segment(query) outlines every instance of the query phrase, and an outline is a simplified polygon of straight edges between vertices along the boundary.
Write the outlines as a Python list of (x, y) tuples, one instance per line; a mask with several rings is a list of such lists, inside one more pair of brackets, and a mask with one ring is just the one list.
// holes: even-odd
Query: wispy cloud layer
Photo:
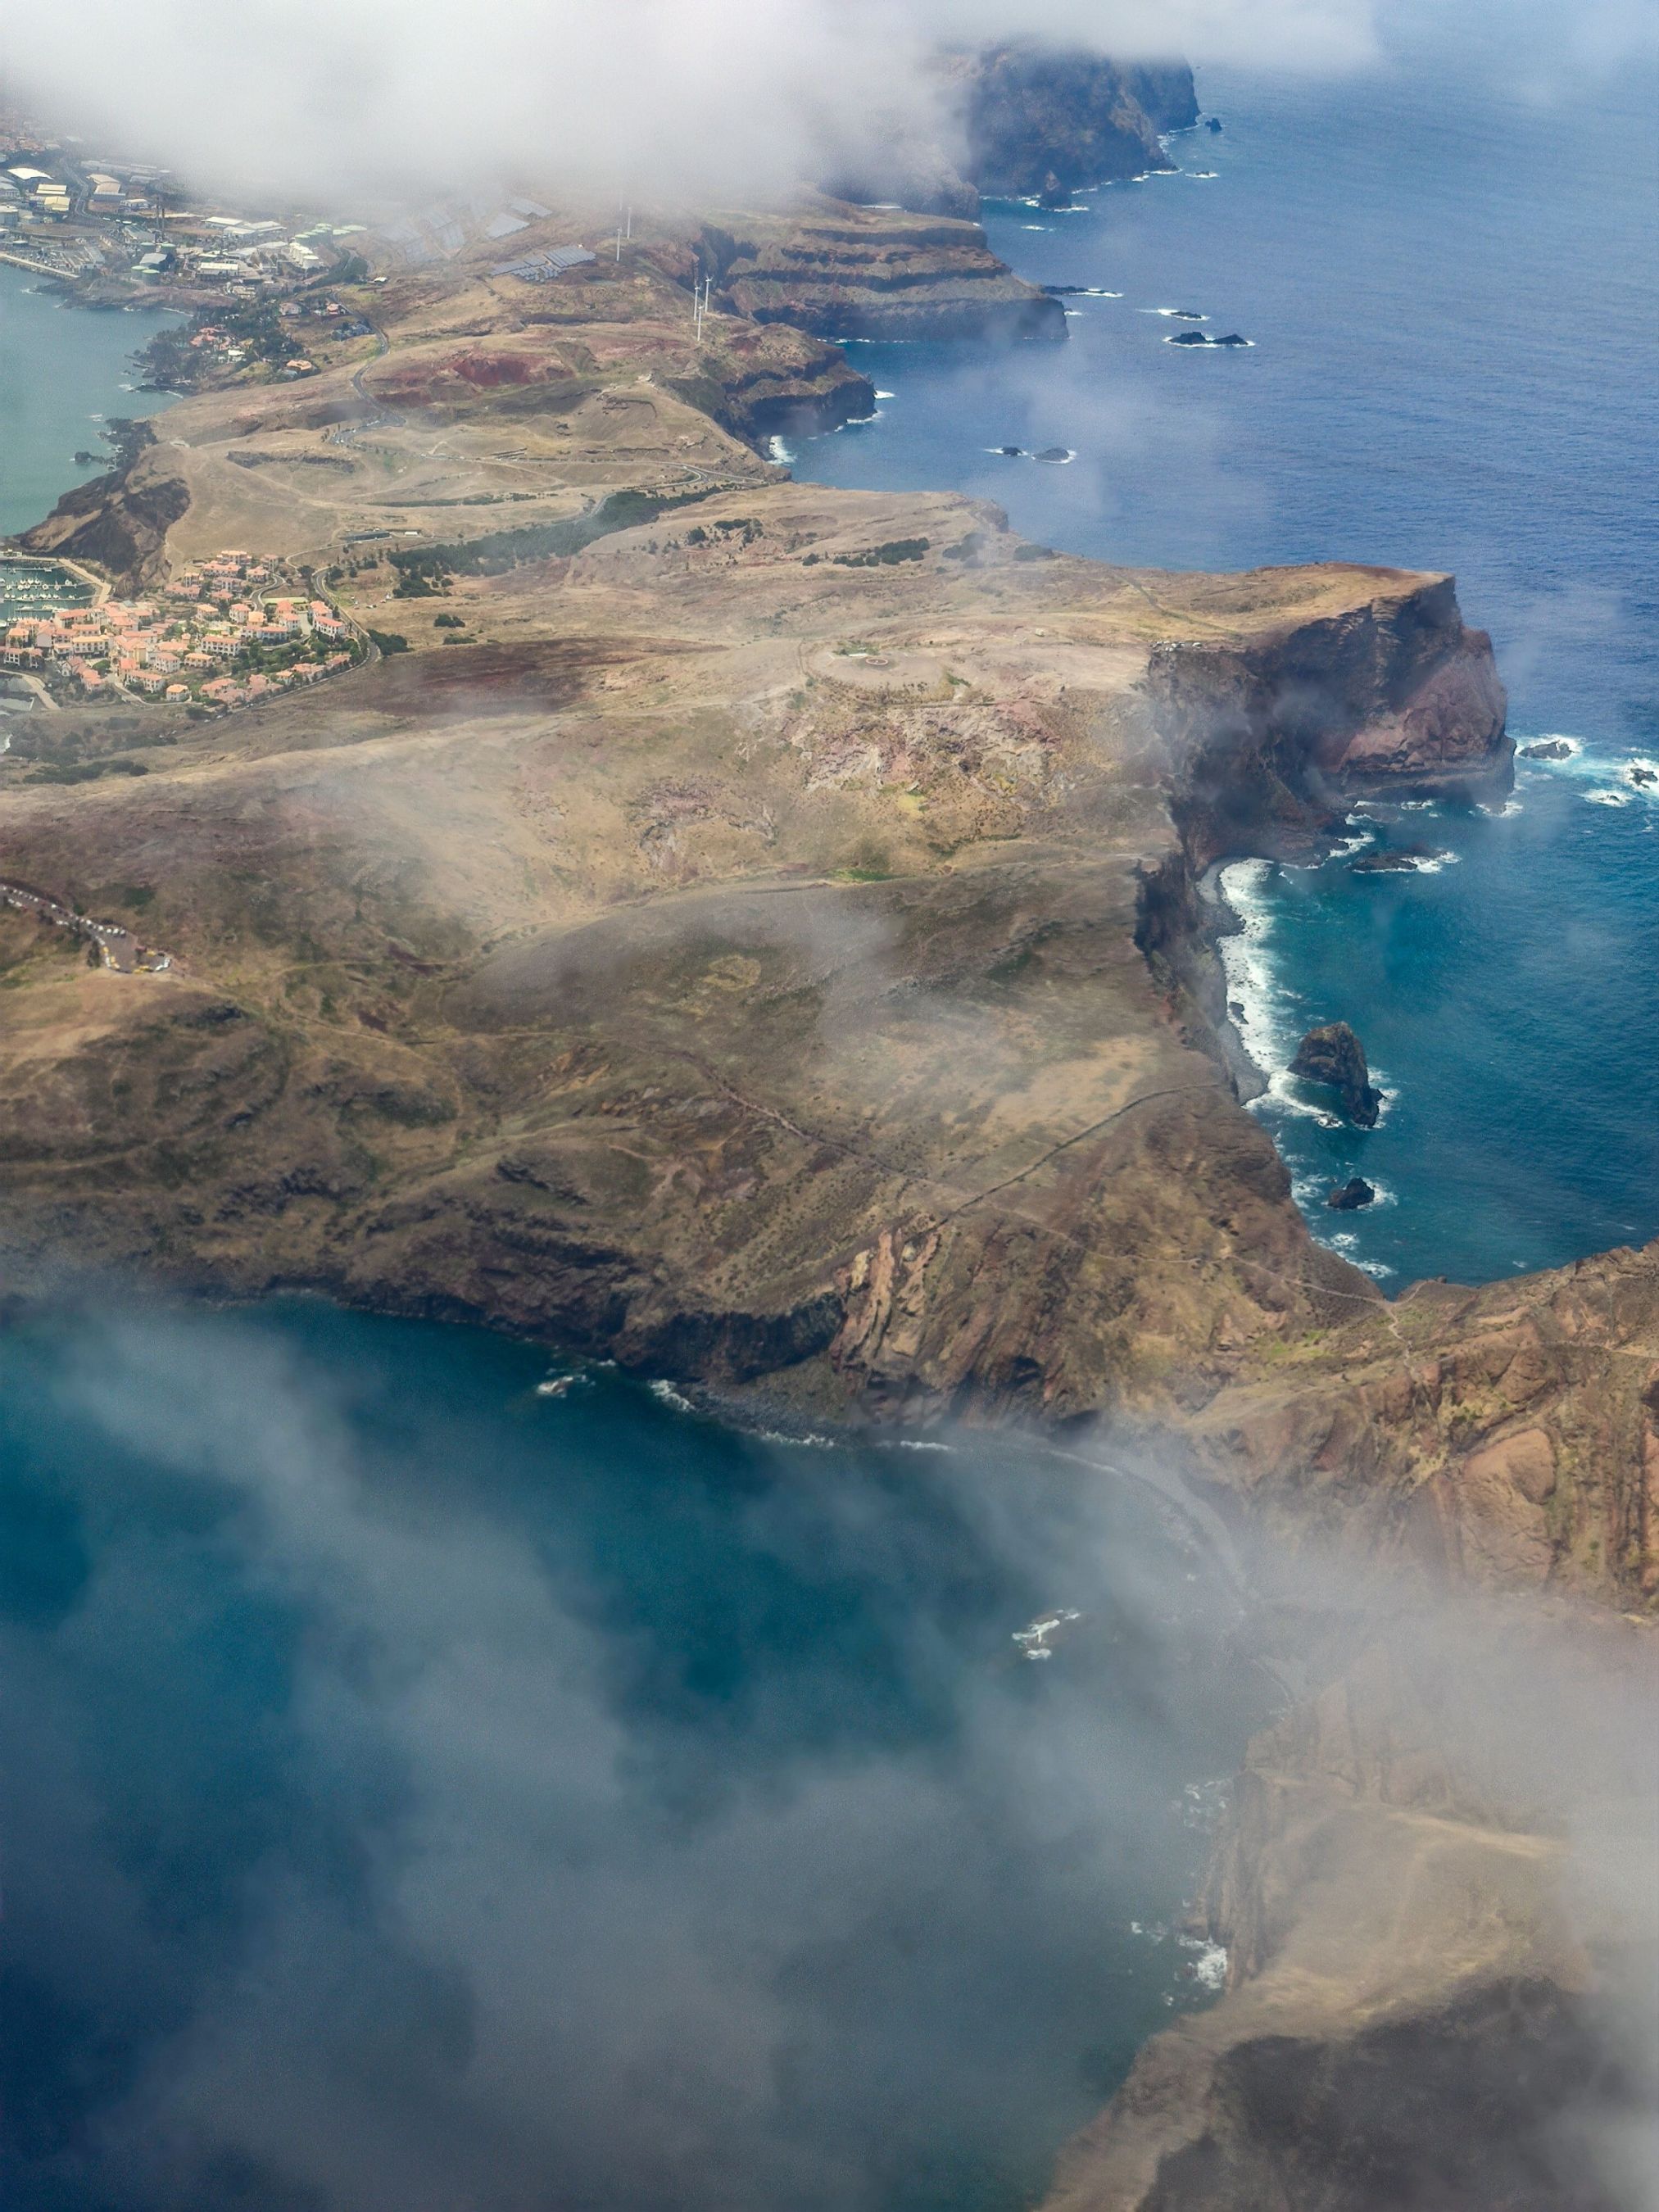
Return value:
[[(1062, 0), (755, 0), (738, 20), (712, 0), (253, 0), (211, 27), (186, 0), (90, 0), (82, 8), (13, 10), (6, 58), (15, 82), (59, 116), (225, 182), (261, 179), (321, 198), (363, 190), (448, 189), (509, 170), (606, 194), (757, 192), (826, 173), (899, 137), (950, 132), (927, 62), (940, 44), (1020, 36), (1147, 58), (1300, 70), (1359, 69), (1391, 49), (1431, 49), (1439, 32), (1419, 0), (1119, 0), (1105, 8)], [(1492, 0), (1460, 24), (1459, 34), (1511, 61), (1520, 44), (1540, 83), (1559, 69), (1612, 64), (1646, 34), (1626, 0), (1593, 0), (1566, 20), (1533, 0)]]

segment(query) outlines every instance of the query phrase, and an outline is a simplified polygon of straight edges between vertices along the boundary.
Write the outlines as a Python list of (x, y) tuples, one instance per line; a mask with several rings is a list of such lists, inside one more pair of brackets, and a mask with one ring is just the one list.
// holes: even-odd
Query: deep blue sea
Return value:
[[(0, 1333), (0, 2171), (15, 2212), (1012, 2212), (1041, 2189), (1055, 2148), (1120, 2081), (1139, 2040), (1218, 1985), (1221, 1958), (1174, 1925), (1202, 1859), (1214, 1792), (1267, 1701), (1234, 1649), (1231, 1589), (1153, 1492), (1002, 1444), (838, 1449), (737, 1435), (605, 1372), (563, 1377), (537, 1352), (475, 1331), (366, 1319), (303, 1302), (235, 1315), (76, 1311)], [(1027, 1662), (1013, 1632), (1063, 1606), (1049, 1661)]]
[[(1180, 173), (1091, 192), (1073, 215), (1002, 204), (988, 211), (992, 246), (1026, 276), (1118, 295), (1074, 299), (1066, 348), (856, 347), (884, 395), (878, 419), (800, 447), (796, 473), (841, 485), (951, 487), (997, 501), (1026, 536), (1107, 560), (1170, 567), (1238, 568), (1335, 556), (1456, 572), (1466, 618), (1492, 631), (1520, 741), (1559, 732), (1577, 748), (1563, 765), (1521, 764), (1514, 803), (1499, 817), (1447, 808), (1376, 814), (1353, 825), (1370, 844), (1422, 844), (1438, 858), (1423, 872), (1356, 875), (1343, 857), (1310, 872), (1246, 865), (1226, 877), (1248, 933), (1229, 949), (1247, 1042), (1273, 1083), (1261, 1106), (1316, 1231), (1397, 1290), (1419, 1275), (1485, 1281), (1659, 1233), (1659, 785), (1632, 785), (1632, 765), (1659, 765), (1659, 295), (1653, 218), (1659, 198), (1659, 78), (1637, 69), (1582, 100), (1526, 105), (1446, 67), (1339, 82), (1271, 85), (1215, 70), (1200, 76), (1200, 102), (1224, 124), (1171, 139)], [(1340, 1017), (1359, 1031), (1389, 1099), (1380, 1127), (1364, 1135), (1338, 1126), (1283, 1075), (1304, 1030)], [(1323, 1197), (1357, 1170), (1377, 1186), (1382, 1202), (1334, 1228)], [(1221, 351), (1164, 343), (1188, 329), (1249, 337), (1250, 350)], [(1074, 450), (1067, 465), (1002, 459), (1002, 446)]]

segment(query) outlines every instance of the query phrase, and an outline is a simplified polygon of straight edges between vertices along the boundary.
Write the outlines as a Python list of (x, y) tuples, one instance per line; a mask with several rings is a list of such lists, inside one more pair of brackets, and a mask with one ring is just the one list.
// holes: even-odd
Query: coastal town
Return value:
[(65, 562), (0, 562), (0, 668), (54, 705), (70, 699), (128, 698), (211, 711), (233, 708), (340, 673), (362, 658), (368, 647), (352, 623), (305, 578), (242, 550), (230, 550), (178, 574), (151, 598), (118, 599), (89, 574)]
[(337, 268), (348, 249), (338, 243), (363, 227), (305, 217), (289, 223), (268, 214), (252, 216), (191, 192), (166, 167), (95, 153), (20, 112), (0, 106), (0, 257), (65, 285), (201, 306), (212, 298), (241, 302), (303, 286)]

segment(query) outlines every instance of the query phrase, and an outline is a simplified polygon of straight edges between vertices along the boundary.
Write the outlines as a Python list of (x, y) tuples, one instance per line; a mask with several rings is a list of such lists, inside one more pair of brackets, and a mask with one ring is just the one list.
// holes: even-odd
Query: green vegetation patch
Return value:
[(122, 757), (65, 764), (46, 764), (35, 769), (28, 780), (34, 782), (61, 785), (72, 785), (97, 780), (106, 775), (143, 776), (149, 772), (146, 763)]
[(422, 596), (440, 588), (454, 574), (493, 574), (545, 558), (568, 557), (604, 537), (652, 521), (665, 512), (712, 496), (706, 489), (662, 497), (627, 489), (610, 495), (588, 514), (565, 520), (487, 534), (476, 539), (391, 550), (387, 556), (401, 578), (395, 590), (404, 596)]
[(921, 561), (929, 548), (929, 541), (924, 537), (889, 541), (858, 553), (830, 556), (833, 564), (852, 568), (873, 568)]

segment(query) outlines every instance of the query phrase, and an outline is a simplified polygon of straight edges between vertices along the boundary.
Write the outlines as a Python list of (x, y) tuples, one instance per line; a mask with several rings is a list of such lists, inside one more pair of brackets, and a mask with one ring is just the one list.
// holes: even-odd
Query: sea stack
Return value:
[(1369, 1128), (1376, 1124), (1382, 1096), (1370, 1084), (1366, 1056), (1359, 1040), (1347, 1023), (1340, 1021), (1315, 1028), (1304, 1036), (1291, 1066), (1291, 1073), (1304, 1080), (1328, 1086), (1339, 1091), (1343, 1113), (1355, 1125)]
[(1355, 1176), (1342, 1186), (1331, 1189), (1325, 1202), (1329, 1209), (1342, 1211), (1358, 1210), (1372, 1205), (1376, 1197), (1375, 1188), (1362, 1177)]

